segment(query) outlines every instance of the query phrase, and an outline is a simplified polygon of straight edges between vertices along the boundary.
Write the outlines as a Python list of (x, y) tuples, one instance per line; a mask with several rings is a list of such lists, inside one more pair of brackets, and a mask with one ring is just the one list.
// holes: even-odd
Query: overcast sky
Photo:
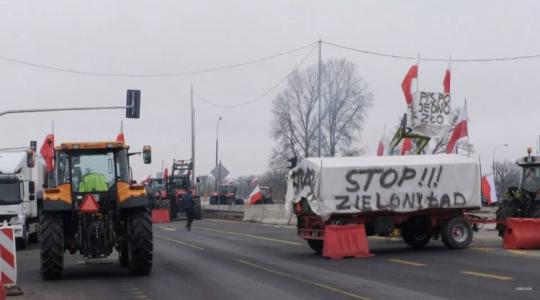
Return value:
[[(540, 1), (368, 1), (203, 0), (190, 1), (0, 1), (0, 55), (46, 65), (96, 72), (115, 73), (158, 73), (191, 71), (236, 63), (271, 55), (313, 42), (319, 39), (353, 47), (411, 56), (466, 58), (512, 56), (540, 53), (540, 18)], [(264, 63), (197, 76), (161, 78), (118, 78), (86, 76), (43, 70), (0, 60), (0, 110), (41, 107), (101, 105), (124, 105), (126, 88), (142, 89), (141, 119), (124, 121), (127, 142), (136, 150), (146, 144), (152, 144), (154, 164), (146, 165), (136, 158), (133, 164), (136, 178), (160, 171), (162, 159), (168, 165), (176, 158), (190, 158), (190, 133), (189, 106), (190, 84), (194, 85), (196, 94), (217, 103), (228, 104), (240, 103), (261, 94), (289, 73), (307, 53), (308, 49)], [(468, 99), (470, 139), (481, 156), (484, 172), (490, 167), (494, 145), (508, 143), (510, 147), (497, 149), (496, 158), (513, 160), (524, 154), (527, 146), (535, 146), (540, 130), (538, 89), (540, 85), (540, 58), (520, 61), (480, 63), (453, 63), (452, 68), (452, 94), (454, 106), (462, 106), (464, 97)], [(270, 151), (274, 143), (270, 136), (272, 99), (278, 90), (250, 105), (234, 109), (219, 109), (208, 105), (195, 98), (198, 174), (208, 173), (214, 165), (217, 117), (224, 117), (220, 127), (220, 157), (233, 176), (263, 173), (267, 167)], [(119, 130), (125, 111), (101, 111), (0, 116), (1, 146), (26, 145), (29, 140), (38, 140), (40, 145), (54, 120), (57, 142), (114, 139)], [(322, 58), (343, 57), (357, 63), (375, 98), (374, 107), (369, 111), (365, 129), (358, 144), (373, 155), (385, 124), (392, 128), (406, 108), (400, 84), (411, 62), (367, 55), (323, 46)], [(446, 63), (421, 62), (420, 67), (420, 90), (440, 91)], [(303, 66), (316, 63), (317, 57), (314, 52)]]

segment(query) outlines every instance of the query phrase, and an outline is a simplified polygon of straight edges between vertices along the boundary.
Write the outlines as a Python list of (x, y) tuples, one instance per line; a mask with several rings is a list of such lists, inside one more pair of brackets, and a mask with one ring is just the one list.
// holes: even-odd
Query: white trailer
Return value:
[(6, 222), (14, 227), (14, 232), (16, 239), (18, 249), (22, 249), (26, 247), (28, 243), (37, 241), (39, 218), (39, 198), (42, 194), (43, 182), (45, 174), (43, 163), (36, 160), (32, 151), (24, 149), (15, 151), (0, 151), (0, 222)]

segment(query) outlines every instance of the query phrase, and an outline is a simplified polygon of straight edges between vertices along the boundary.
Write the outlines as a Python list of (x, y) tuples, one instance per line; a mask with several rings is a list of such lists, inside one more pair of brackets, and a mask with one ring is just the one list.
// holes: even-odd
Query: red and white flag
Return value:
[(123, 130), (123, 122), (121, 122), (121, 126), (120, 131), (116, 138), (116, 141), (119, 142), (125, 143), (125, 138)]
[(450, 94), (451, 78), (451, 61), (449, 61), (449, 64), (444, 77), (443, 81), (444, 93), (449, 94)]
[(45, 138), (41, 148), (40, 153), (44, 160), (46, 165), (46, 168), (48, 172), (52, 172), (54, 169), (54, 134), (48, 134)]
[(457, 153), (457, 141), (462, 138), (468, 136), (468, 131), (467, 108), (465, 104), (463, 108), (461, 111), (453, 131), (448, 143), (447, 148), (447, 153)]
[(487, 201), (487, 205), (491, 205), (494, 203), (498, 202), (498, 200), (496, 192), (496, 188), (493, 174), (491, 175), (483, 176), (481, 182), (481, 189), (482, 195)]
[(163, 179), (167, 179), (169, 174), (168, 168), (165, 168), (162, 175), (163, 177)]
[(414, 65), (412, 65), (409, 69), (404, 79), (403, 80), (401, 85), (402, 89), (407, 105), (410, 106), (412, 105), (413, 97), (411, 90), (412, 88), (412, 83), (414, 79), (418, 80), (418, 64)]
[(401, 152), (400, 150), (400, 155), (408, 155), (412, 149), (412, 143), (410, 139), (408, 138), (404, 138), (402, 143)]
[(385, 146), (383, 142), (382, 137), (381, 140), (379, 142), (377, 150), (377, 156), (383, 156), (385, 152)]
[(249, 196), (249, 204), (251, 205), (257, 203), (258, 201), (262, 201), (263, 197), (258, 185), (257, 185)]
[(256, 186), (258, 183), (258, 179), (259, 178), (255, 177), (251, 180), (251, 184), (252, 186)]

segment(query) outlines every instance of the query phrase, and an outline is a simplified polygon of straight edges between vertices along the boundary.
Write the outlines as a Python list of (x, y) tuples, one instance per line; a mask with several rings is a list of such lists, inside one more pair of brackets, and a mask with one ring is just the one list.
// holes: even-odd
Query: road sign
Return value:
[[(214, 168), (211, 172), (211, 174), (215, 177), (213, 178), (217, 178), (221, 176), (220, 180), (226, 177), (229, 173), (229, 171), (221, 164), (220, 164)], [(220, 168), (221, 166), (221, 170), (220, 172)]]

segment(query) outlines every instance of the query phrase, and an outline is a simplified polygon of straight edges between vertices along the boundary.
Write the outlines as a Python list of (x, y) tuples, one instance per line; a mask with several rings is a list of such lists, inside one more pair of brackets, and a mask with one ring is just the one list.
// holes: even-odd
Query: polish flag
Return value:
[(382, 156), (384, 155), (384, 151), (385, 149), (384, 144), (382, 140), (382, 138), (379, 142), (377, 150), (377, 156)]
[(465, 104), (463, 108), (461, 111), (456, 124), (453, 131), (447, 146), (447, 153), (457, 153), (457, 141), (461, 138), (465, 137), (468, 135), (467, 116), (467, 109)]
[(44, 160), (46, 164), (46, 168), (48, 172), (52, 172), (54, 169), (54, 134), (48, 134), (45, 138), (41, 148), (40, 149), (40, 153)]
[(257, 185), (249, 196), (249, 204), (251, 205), (257, 203), (258, 201), (262, 201), (263, 197), (258, 185)]
[(253, 186), (256, 186), (258, 183), (258, 178), (256, 177), (254, 177), (251, 182), (252, 187)]
[(402, 89), (407, 105), (410, 106), (412, 105), (413, 97), (411, 92), (411, 88), (413, 80), (418, 78), (418, 65), (417, 64), (411, 66), (401, 84)]
[(123, 130), (123, 123), (121, 120), (121, 126), (120, 131), (116, 138), (116, 141), (119, 142), (125, 143), (125, 138)]
[(163, 172), (163, 179), (167, 179), (169, 174), (168, 168), (165, 168)]
[(495, 183), (493, 174), (491, 175), (483, 176), (481, 182), (481, 188), (482, 196), (487, 199), (487, 203), (488, 205), (492, 205), (494, 203), (498, 202), (498, 198), (497, 197)]
[(410, 139), (408, 138), (404, 138), (402, 143), (402, 147), (400, 153), (400, 155), (405, 155), (409, 154), (409, 153), (412, 149), (412, 143)]
[(443, 81), (444, 93), (448, 94), (450, 93), (451, 75), (451, 66), (449, 61), (449, 65), (445, 73), (445, 75)]

